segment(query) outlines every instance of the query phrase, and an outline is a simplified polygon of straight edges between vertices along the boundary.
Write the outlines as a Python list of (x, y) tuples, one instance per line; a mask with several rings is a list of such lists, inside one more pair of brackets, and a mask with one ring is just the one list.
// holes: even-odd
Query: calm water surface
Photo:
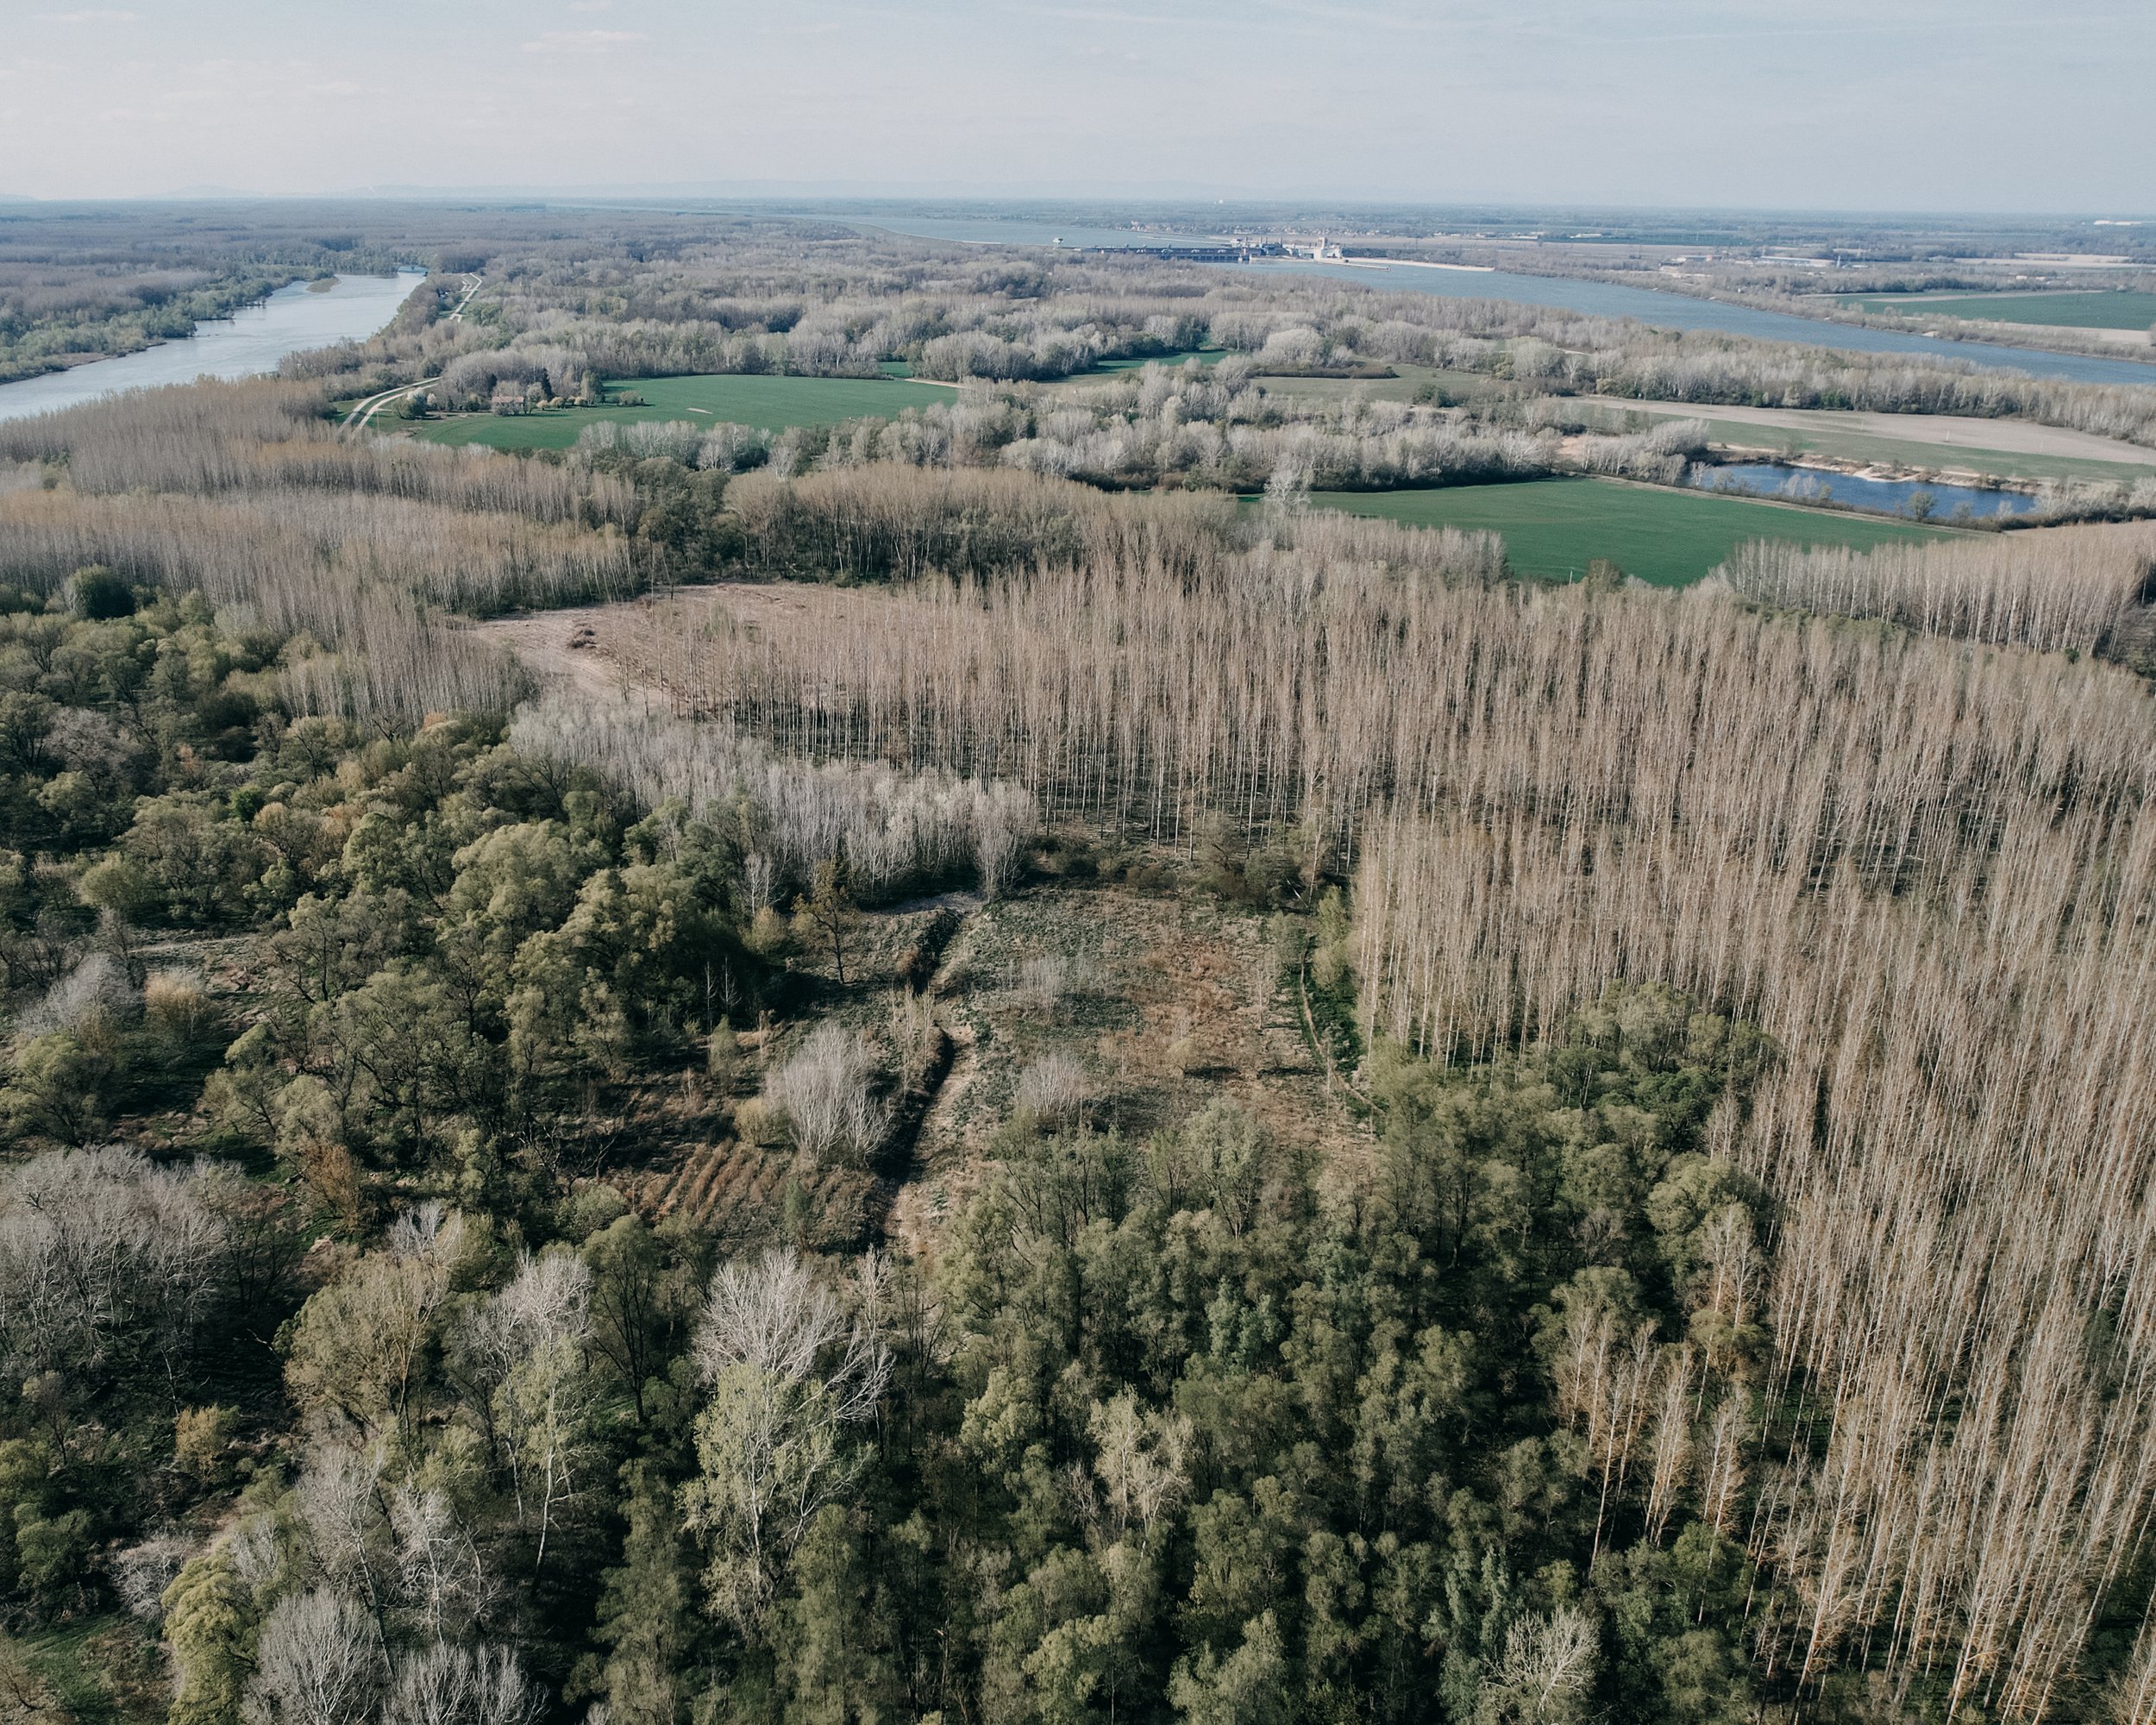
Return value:
[(1394, 292), (1410, 291), (1451, 298), (1497, 299), (1612, 317), (1629, 317), (1662, 328), (1718, 331), (1752, 338), (1858, 352), (1904, 354), (1934, 361), (1963, 361), (1983, 369), (2012, 370), (2064, 380), (2156, 386), (2156, 367), (2034, 348), (1947, 341), (1816, 320), (1654, 289), (1572, 279), (1528, 276), (1499, 271), (1480, 272), (1307, 263), (1268, 264), (1248, 267), (1319, 274)]
[(1865, 478), (1779, 463), (1759, 462), (1695, 467), (1692, 483), (1702, 489), (1814, 503), (1832, 502), (1871, 512), (1907, 516), (1911, 498), (1921, 491), (1933, 498), (1931, 518), (1951, 521), (1965, 511), (1972, 518), (2029, 513), (2039, 505), (2031, 493), (1936, 483)]
[(0, 420), (71, 407), (129, 390), (192, 381), (201, 375), (232, 379), (273, 373), (287, 354), (349, 339), (365, 339), (385, 326), (424, 273), (407, 271), (393, 276), (341, 276), (326, 291), (310, 292), (307, 284), (295, 283), (229, 318), (199, 323), (193, 336), (127, 354), (0, 386)]

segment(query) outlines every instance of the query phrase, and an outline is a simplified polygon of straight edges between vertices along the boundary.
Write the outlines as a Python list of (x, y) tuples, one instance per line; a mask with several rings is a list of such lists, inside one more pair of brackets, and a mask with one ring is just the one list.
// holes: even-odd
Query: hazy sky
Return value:
[(204, 185), (273, 193), (344, 191), (370, 185), (548, 185), (766, 182), (865, 189), (1297, 197), (2144, 212), (2156, 205), (2156, 6), (2148, 0), (1820, 0), (1808, 6), (1758, 0), (1470, 0), (1424, 5), (1324, 0), (1071, 0), (1065, 3), (688, 0), (137, 0), (119, 9), (0, 0), (0, 192), (49, 197), (154, 195)]

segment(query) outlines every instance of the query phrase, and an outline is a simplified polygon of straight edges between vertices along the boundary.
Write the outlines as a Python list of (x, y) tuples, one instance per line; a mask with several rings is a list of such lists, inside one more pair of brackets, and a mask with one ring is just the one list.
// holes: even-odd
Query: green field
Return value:
[(1156, 363), (1169, 367), (1178, 366), (1194, 359), (1209, 366), (1228, 357), (1228, 350), (1218, 348), (1202, 348), (1172, 351), (1158, 354), (1132, 358), (1114, 358), (1100, 361), (1089, 375), (1112, 374), (1128, 371), (1142, 370), (1144, 366)]
[(1140, 372), (1150, 363), (1171, 367), (1179, 367), (1194, 359), (1208, 367), (1229, 357), (1229, 350), (1215, 348), (1177, 350), (1138, 358), (1113, 358), (1100, 361), (1090, 369), (1043, 381), (1041, 386), (1050, 389), (1072, 388), (1099, 385), (1107, 380)]
[(1948, 536), (1943, 531), (1893, 522), (1593, 478), (1564, 478), (1526, 482), (1384, 492), (1313, 492), (1313, 505), (1413, 524), (1496, 531), (1504, 537), (1509, 564), (1520, 574), (1559, 580), (1577, 578), (1595, 558), (1608, 558), (1633, 576), (1659, 586), (1684, 586), (1705, 577), (1742, 542), (1762, 538), (1868, 549), (1883, 543)]
[(1266, 393), (1314, 400), (1344, 401), (1351, 398), (1363, 400), (1413, 402), (1425, 398), (1425, 392), (1439, 405), (1452, 405), (1520, 392), (1517, 386), (1484, 374), (1402, 363), (1393, 367), (1398, 375), (1390, 379), (1356, 380), (1259, 376), (1258, 385)]
[(830, 424), (869, 417), (894, 417), (903, 410), (954, 401), (955, 391), (912, 381), (730, 374), (684, 376), (623, 380), (608, 384), (609, 392), (631, 391), (644, 397), (647, 405), (549, 410), (521, 416), (468, 415), (414, 427), (414, 435), (427, 441), (452, 445), (479, 443), (500, 449), (572, 448), (584, 426), (603, 420), (622, 423), (680, 421), (711, 424), (735, 423), (774, 432), (795, 426)]
[(2146, 329), (2156, 323), (2156, 292), (2105, 291), (2058, 293), (1980, 294), (1953, 293), (1858, 296), (1854, 301), (1865, 310), (2051, 327)]

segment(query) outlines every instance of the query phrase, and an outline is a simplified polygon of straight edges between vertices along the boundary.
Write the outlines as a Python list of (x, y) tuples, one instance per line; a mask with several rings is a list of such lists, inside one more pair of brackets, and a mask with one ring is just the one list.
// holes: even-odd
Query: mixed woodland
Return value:
[[(0, 426), (0, 1720), (229, 1725), (720, 1725), (720, 1722), (1845, 1722), (2156, 1721), (2156, 534), (2136, 493), (2080, 498), (2081, 521), (1857, 553), (1752, 545), (1690, 591), (1518, 579), (1498, 539), (1313, 511), (1307, 491), (1588, 469), (1658, 479), (1694, 431), (1598, 437), (1532, 405), (1564, 393), (2008, 414), (2156, 443), (2144, 395), (1150, 262), (1016, 257), (796, 224), (599, 216), (354, 238), (433, 272), (386, 331), (245, 384), (197, 383)], [(866, 376), (898, 367), (951, 384), (950, 405), (835, 427), (628, 426), (521, 457), (347, 429), (346, 405), (406, 386), (420, 414), (691, 371)], [(1424, 367), (1421, 400), (1293, 397), (1267, 378)]]

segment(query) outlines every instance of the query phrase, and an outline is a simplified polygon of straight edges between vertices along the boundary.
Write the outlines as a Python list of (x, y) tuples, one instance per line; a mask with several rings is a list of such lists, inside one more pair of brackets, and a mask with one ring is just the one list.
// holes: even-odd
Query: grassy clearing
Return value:
[(1150, 356), (1109, 359), (1100, 361), (1090, 374), (1096, 375), (1140, 370), (1147, 364), (1156, 363), (1168, 366), (1180, 365), (1194, 359), (1206, 366), (1227, 358), (1227, 350), (1217, 348), (1200, 348), (1176, 350)]
[(2097, 292), (2021, 294), (1977, 294), (1953, 293), (1862, 296), (1854, 302), (1868, 311), (1905, 312), (1952, 318), (2065, 328), (2146, 329), (2156, 323), (2156, 292), (2106, 291)]
[[(72, 1725), (150, 1725), (165, 1718), (170, 1694), (154, 1639), (125, 1613), (116, 1612), (72, 1620), (21, 1639), (15, 1644), (34, 1678), (47, 1687), (51, 1713)], [(40, 1710), (26, 1709), (21, 1717), (39, 1720)]]
[[(1092, 878), (1085, 872), (1111, 860), (1081, 840), (1056, 851), (1050, 866), (1076, 875), (1049, 879), (973, 914), (947, 954), (938, 988), (938, 1010), (954, 1037), (956, 1059), (920, 1135), (918, 1178), (899, 1201), (899, 1233), (923, 1238), (973, 1189), (1026, 1067), (1048, 1057), (1074, 1060), (1088, 1076), (1094, 1095), (1085, 1114), (1095, 1129), (1115, 1129), (1134, 1145), (1223, 1095), (1287, 1138), (1344, 1154), (1355, 1132), (1328, 1098), (1323, 1071), (1306, 1044), (1267, 935), (1265, 915), (1175, 888), (1181, 863), (1161, 852), (1130, 852), (1113, 859), (1121, 880)], [(1061, 981), (1050, 990), (1035, 986), (1046, 962)]]
[[(726, 1239), (784, 1203), (789, 1182), (803, 1182), (816, 1244), (828, 1248), (867, 1238), (878, 1204), (892, 1201), (891, 1230), (906, 1240), (927, 1242), (977, 1188), (1029, 1066), (1049, 1059), (1069, 1062), (1083, 1074), (1084, 1120), (1138, 1145), (1224, 1094), (1285, 1136), (1337, 1151), (1353, 1129), (1328, 1102), (1323, 1070), (1306, 1044), (1263, 913), (1183, 890), (1185, 862), (1178, 852), (1098, 846), (1090, 837), (1065, 834), (1047, 844), (1042, 876), (1019, 894), (987, 905), (962, 892), (865, 914), (849, 944), (849, 987), (837, 986), (827, 953), (799, 950), (792, 960), (800, 986), (837, 1019), (862, 1032), (897, 1072), (913, 1035), (949, 1038), (909, 1145), (881, 1171), (899, 1187), (880, 1194), (874, 1170), (837, 1168), (805, 1175), (791, 1150), (765, 1136), (740, 1137), (746, 1100), (793, 1044), (748, 1037), (728, 1097), (707, 1093), (700, 1116), (670, 1095), (666, 1121), (644, 1124), (663, 1147), (643, 1177), (642, 1195), (659, 1214), (681, 1214)], [(926, 949), (929, 989), (917, 1000), (901, 992), (908, 967)], [(941, 944), (928, 946), (938, 916), (950, 917)]]
[(1351, 398), (1369, 400), (1435, 403), (1439, 405), (1455, 405), (1472, 400), (1520, 392), (1515, 386), (1482, 374), (1400, 363), (1393, 368), (1400, 374), (1391, 379), (1362, 380), (1262, 377), (1258, 386), (1267, 393), (1298, 398), (1342, 401)]
[(951, 401), (951, 390), (901, 380), (857, 380), (763, 375), (693, 375), (610, 382), (610, 391), (630, 391), (643, 397), (646, 405), (560, 409), (514, 417), (475, 414), (417, 426), (413, 434), (427, 441), (452, 445), (479, 443), (501, 449), (570, 448), (584, 426), (604, 420), (623, 423), (683, 421), (715, 424), (731, 422), (774, 432), (795, 426), (830, 424), (863, 417), (893, 417), (906, 409)]
[(1774, 539), (1809, 545), (1846, 545), (1865, 549), (1886, 542), (1947, 536), (1940, 530), (1749, 500), (1590, 478), (1566, 478), (1528, 482), (1372, 493), (1314, 492), (1313, 505), (1420, 525), (1496, 531), (1503, 536), (1511, 566), (1521, 574), (1556, 580), (1576, 579), (1598, 557), (1615, 561), (1626, 574), (1658, 586), (1684, 586), (1705, 577), (1745, 540)]

